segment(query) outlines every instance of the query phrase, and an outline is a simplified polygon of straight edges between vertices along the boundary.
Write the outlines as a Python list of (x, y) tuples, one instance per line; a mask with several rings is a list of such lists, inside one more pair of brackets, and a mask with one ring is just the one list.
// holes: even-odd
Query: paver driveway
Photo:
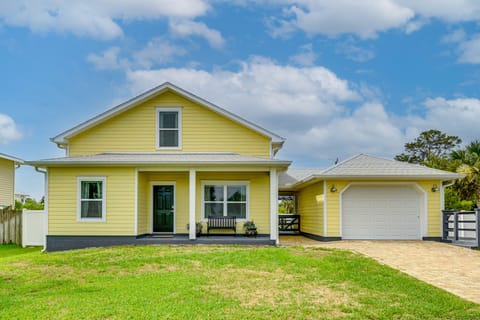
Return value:
[(345, 249), (363, 254), (391, 267), (398, 269), (416, 278), (448, 291), (470, 301), (480, 303), (480, 251), (437, 242), (423, 241), (388, 241), (378, 240), (374, 241), (362, 240), (348, 240), (332, 242), (319, 242), (300, 236), (280, 236), (280, 245), (298, 245)]

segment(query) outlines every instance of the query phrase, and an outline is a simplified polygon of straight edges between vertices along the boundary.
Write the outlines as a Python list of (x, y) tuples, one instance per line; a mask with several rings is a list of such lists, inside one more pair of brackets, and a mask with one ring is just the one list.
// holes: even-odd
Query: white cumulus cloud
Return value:
[(87, 56), (87, 61), (93, 64), (97, 70), (111, 70), (120, 69), (126, 67), (125, 61), (119, 60), (120, 47), (111, 47), (99, 54), (92, 53)]
[(215, 48), (219, 48), (223, 47), (225, 42), (220, 32), (216, 30), (209, 28), (206, 24), (190, 20), (182, 19), (171, 19), (169, 25), (170, 29), (174, 35), (181, 37), (185, 37), (194, 35), (205, 38), (210, 45)]
[(399, 29), (408, 34), (417, 31), (432, 20), (439, 20), (451, 24), (463, 22), (480, 21), (480, 1), (474, 0), (367, 0), (360, 1), (350, 0), (338, 0), (334, 1), (326, 0), (284, 0), (276, 2), (262, 1), (261, 4), (282, 6), (285, 13), (284, 18), (271, 17), (269, 21), (272, 35), (277, 36), (292, 34), (295, 29), (303, 31), (311, 35), (319, 34), (334, 37), (344, 34), (351, 34), (363, 39), (375, 38), (379, 33), (393, 29)]
[(480, 34), (477, 34), (467, 40), (461, 41), (458, 46), (458, 50), (459, 54), (458, 61), (462, 63), (476, 64), (480, 64)]
[(138, 93), (161, 83), (169, 81), (206, 99), (286, 137), (287, 142), (280, 156), (286, 158), (302, 156), (323, 161), (338, 157), (343, 158), (359, 152), (365, 152), (381, 155), (392, 156), (402, 151), (405, 140), (402, 129), (397, 126), (382, 104), (364, 96), (358, 85), (340, 78), (329, 69), (319, 66), (302, 66), (282, 65), (263, 57), (255, 57), (242, 63), (237, 71), (218, 69), (211, 71), (183, 68), (166, 68), (162, 69), (127, 71), (127, 78), (134, 93)]
[(23, 136), (17, 127), (15, 122), (12, 118), (7, 115), (3, 114), (0, 113), (0, 144), (4, 145), (10, 143), (19, 139)]
[(317, 58), (317, 54), (314, 52), (313, 47), (311, 43), (305, 45), (300, 48), (300, 52), (290, 57), (289, 60), (296, 64), (303, 66), (310, 66), (314, 65), (315, 61)]
[(397, 3), (393, 0), (366, 0), (362, 1), (340, 0), (333, 1), (325, 0), (312, 1), (306, 0), (294, 1), (293, 0), (288, 12), (295, 17), (289, 21), (298, 28), (311, 35), (321, 34), (333, 37), (343, 34), (355, 34), (362, 38), (375, 38), (379, 32), (385, 31), (389, 29), (401, 27), (414, 17), (415, 13), (414, 11)]
[(479, 139), (480, 131), (478, 124), (478, 120), (480, 117), (480, 99), (472, 98), (465, 98), (447, 99), (443, 97), (438, 97), (425, 100), (424, 105), (424, 116), (413, 116), (405, 120), (414, 133), (416, 128), (420, 133), (422, 130), (437, 129), (450, 134), (457, 135), (462, 138), (466, 142)]
[(176, 0), (173, 6), (171, 0), (138, 0), (134, 1), (124, 0), (100, 0), (92, 1), (70, 0), (48, 0), (40, 1), (17, 0), (13, 1), (0, 1), (0, 23), (11, 26), (26, 27), (35, 32), (46, 32), (53, 31), (61, 33), (72, 33), (79, 36), (84, 36), (102, 39), (112, 39), (123, 35), (123, 30), (117, 21), (124, 21), (166, 18), (179, 18), (192, 19), (206, 14), (210, 7), (206, 0)]
[(297, 133), (290, 136), (289, 144), (295, 147), (290, 151), (298, 157), (309, 154), (323, 160), (340, 158), (344, 159), (355, 154), (362, 153), (391, 156), (401, 152), (405, 139), (402, 130), (395, 125), (382, 104), (375, 102), (369, 102), (359, 106), (349, 114), (340, 114), (330, 119), (328, 123), (324, 124), (316, 124), (309, 128), (307, 132)]
[(339, 78), (331, 71), (323, 67), (297, 67), (286, 65), (280, 65), (271, 60), (260, 57), (255, 57), (248, 61), (241, 63), (239, 70), (235, 71), (216, 69), (210, 72), (202, 70), (182, 68), (168, 68), (153, 70), (136, 70), (127, 72), (127, 78), (134, 92), (139, 92), (165, 81), (169, 81), (194, 92), (221, 105), (228, 107), (235, 112), (249, 116), (261, 117), (267, 121), (280, 115), (290, 115), (294, 117), (300, 115), (325, 117), (339, 109), (337, 102), (342, 101), (355, 101), (361, 98), (356, 92), (351, 89), (348, 82)]
[(138, 69), (149, 69), (155, 66), (163, 65), (174, 60), (175, 57), (184, 55), (187, 51), (182, 47), (174, 44), (168, 40), (161, 37), (151, 39), (143, 48), (131, 53), (131, 58), (123, 57), (121, 55), (122, 53), (120, 47), (111, 47), (98, 54), (96, 53), (92, 53), (87, 56), (87, 61), (91, 63), (99, 70), (115, 70), (119, 69), (124, 70), (131, 68)]
[(172, 61), (175, 57), (180, 56), (186, 54), (186, 50), (182, 47), (174, 44), (166, 39), (158, 37), (159, 38), (154, 38), (149, 41), (146, 46), (133, 54), (133, 59), (134, 65), (145, 68), (150, 68), (156, 65), (161, 65)]

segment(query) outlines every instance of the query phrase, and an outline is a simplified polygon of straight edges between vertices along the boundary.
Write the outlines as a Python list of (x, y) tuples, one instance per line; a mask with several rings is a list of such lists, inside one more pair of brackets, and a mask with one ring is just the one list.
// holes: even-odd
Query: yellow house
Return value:
[(397, 161), (360, 154), (324, 170), (318, 169), (292, 169), (280, 174), (279, 183), (280, 194), (292, 196), (296, 203), (295, 208), (300, 217), (300, 232), (311, 238), (324, 241), (346, 239), (407, 239), (440, 240), (442, 235), (442, 216), (444, 189), (447, 182), (464, 177), (458, 174)]
[[(256, 243), (274, 244), (278, 242), (277, 212), (278, 174), (288, 168), (290, 162), (276, 159), (275, 155), (282, 146), (285, 139), (269, 131), (169, 83), (164, 83), (50, 139), (66, 152), (65, 157), (28, 162), (46, 173), (46, 209), (48, 213), (48, 228), (46, 249), (50, 251), (95, 246), (164, 242), (178, 243), (207, 241), (206, 237), (197, 238), (196, 224), (201, 223), (205, 233), (211, 216), (236, 219), (236, 232), (241, 232), (244, 221), (253, 220), (257, 227)], [(242, 241), (243, 237), (216, 237), (218, 241)], [(227, 230), (211, 230), (216, 233), (234, 233)]]
[[(275, 244), (279, 242), (278, 195), (295, 199), (294, 211), (300, 216), (299, 233), (318, 240), (363, 239), (419, 239), (432, 240), (441, 238), (444, 187), (463, 175), (361, 154), (326, 169), (288, 169), (290, 162), (274, 158), (286, 139), (169, 83), (164, 83), (50, 139), (66, 152), (65, 157), (27, 162), (46, 174), (46, 209), (48, 216), (47, 251), (96, 246), (157, 243), (242, 243)], [(242, 231), (244, 222), (252, 220), (256, 223), (258, 238), (252, 239), (241, 236), (225, 237)], [(219, 218), (221, 226), (233, 229), (212, 229), (213, 233), (225, 236), (206, 237), (197, 235), (198, 225), (205, 234), (213, 225), (214, 217)]]
[(15, 205), (14, 195), (15, 181), (15, 168), (20, 165), (24, 163), (24, 161), (20, 159), (6, 154), (0, 153), (0, 209), (6, 207), (12, 206), (13, 208)]

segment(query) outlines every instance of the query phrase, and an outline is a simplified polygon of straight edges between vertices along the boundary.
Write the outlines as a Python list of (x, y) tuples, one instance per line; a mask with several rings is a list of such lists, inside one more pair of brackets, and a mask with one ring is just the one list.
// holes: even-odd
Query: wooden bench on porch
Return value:
[(236, 237), (236, 217), (214, 216), (209, 216), (207, 219), (207, 235), (209, 235), (210, 228), (211, 229), (230, 229), (234, 231)]

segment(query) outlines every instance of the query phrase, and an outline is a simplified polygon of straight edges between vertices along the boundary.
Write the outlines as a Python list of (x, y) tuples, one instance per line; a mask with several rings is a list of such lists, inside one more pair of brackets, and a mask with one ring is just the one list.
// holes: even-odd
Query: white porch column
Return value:
[(135, 168), (135, 172), (134, 189), (134, 235), (137, 236), (138, 234), (138, 168)]
[(278, 177), (276, 168), (271, 168), (270, 171), (270, 239), (275, 241), (277, 245), (279, 243), (278, 232)]
[(189, 239), (191, 240), (195, 240), (196, 238), (196, 172), (194, 169), (190, 169), (189, 172)]

